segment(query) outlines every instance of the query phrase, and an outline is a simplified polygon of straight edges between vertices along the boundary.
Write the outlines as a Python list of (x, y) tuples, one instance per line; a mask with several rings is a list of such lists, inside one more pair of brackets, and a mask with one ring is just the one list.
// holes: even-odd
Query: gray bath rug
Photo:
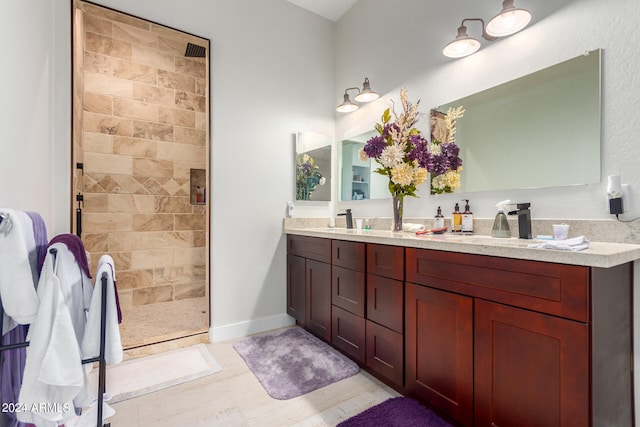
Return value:
[(249, 337), (233, 344), (234, 349), (239, 353), (270, 396), (275, 399), (284, 400), (299, 396), (351, 376), (359, 372), (358, 365), (324, 342), (299, 327), (294, 327)]

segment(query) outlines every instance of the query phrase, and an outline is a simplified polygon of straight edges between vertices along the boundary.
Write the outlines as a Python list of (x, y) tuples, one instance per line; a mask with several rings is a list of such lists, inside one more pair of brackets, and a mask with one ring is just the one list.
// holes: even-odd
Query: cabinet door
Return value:
[(344, 268), (332, 265), (332, 304), (342, 308), (360, 317), (364, 317), (365, 313), (365, 273)]
[[(473, 426), (473, 302), (471, 298), (410, 283), (406, 283), (406, 295), (405, 351), (406, 387), (409, 393), (457, 421), (464, 426)], [(519, 424), (497, 424), (505, 427)], [(491, 424), (475, 424), (484, 427)]]
[(399, 386), (403, 386), (403, 335), (385, 327), (379, 325), (367, 319), (366, 324), (366, 362), (367, 366), (390, 381)]
[(477, 299), (475, 312), (475, 426), (509, 426), (530, 427), (539, 426), (552, 427), (589, 426), (589, 367), (588, 324), (568, 320)]
[(306, 289), (306, 270), (304, 258), (288, 254), (287, 257), (287, 313), (293, 317), (301, 325), (305, 324)]
[(403, 333), (403, 320), (404, 322), (403, 303), (404, 298), (403, 289), (403, 282), (371, 274), (367, 274), (367, 319), (371, 320), (381, 325), (391, 329), (399, 333)]
[(334, 305), (332, 308), (332, 345), (350, 356), (361, 363), (365, 364), (365, 350), (366, 340), (365, 336), (366, 330), (365, 323), (365, 319), (341, 308)]
[(306, 259), (306, 310), (305, 325), (308, 330), (327, 342), (331, 341), (331, 265), (313, 260)]

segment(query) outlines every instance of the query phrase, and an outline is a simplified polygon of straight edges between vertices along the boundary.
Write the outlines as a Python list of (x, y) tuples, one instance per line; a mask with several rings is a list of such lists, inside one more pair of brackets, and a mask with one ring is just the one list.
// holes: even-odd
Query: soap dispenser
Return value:
[(442, 207), (438, 206), (437, 211), (437, 213), (434, 218), (434, 227), (432, 228), (437, 229), (444, 228), (445, 224), (444, 216), (442, 215), (441, 208)]
[(498, 210), (493, 224), (491, 236), (497, 238), (511, 238), (511, 233), (505, 212), (506, 208), (506, 205), (510, 204), (510, 200), (504, 200), (506, 201), (499, 202), (496, 206)]
[(464, 233), (473, 233), (474, 223), (473, 214), (470, 210), (469, 199), (463, 199), (465, 202), (465, 209), (461, 216), (461, 231)]
[(452, 214), (452, 231), (455, 232), (461, 232), (462, 228), (462, 214), (459, 209), (459, 205), (457, 202), (455, 205), (454, 211)]

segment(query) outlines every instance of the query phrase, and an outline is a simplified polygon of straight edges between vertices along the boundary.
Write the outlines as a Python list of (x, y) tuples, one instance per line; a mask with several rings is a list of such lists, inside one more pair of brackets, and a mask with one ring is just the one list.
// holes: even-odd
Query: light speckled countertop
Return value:
[(514, 238), (493, 238), (488, 235), (473, 234), (469, 235), (454, 234), (449, 232), (436, 235), (423, 235), (417, 236), (411, 232), (402, 232), (396, 233), (380, 229), (364, 230), (347, 229), (339, 227), (331, 228), (309, 220), (298, 221), (287, 219), (284, 222), (284, 233), (298, 235), (409, 247), (521, 259), (606, 268), (640, 259), (640, 245), (636, 244), (601, 242), (592, 241), (588, 249), (580, 251), (571, 251), (528, 248), (529, 244), (543, 242), (539, 240), (529, 240)]

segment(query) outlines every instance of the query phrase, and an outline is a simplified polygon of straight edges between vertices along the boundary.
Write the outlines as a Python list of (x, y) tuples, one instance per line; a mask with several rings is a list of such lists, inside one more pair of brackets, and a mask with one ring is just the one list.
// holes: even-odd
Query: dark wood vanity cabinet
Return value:
[(327, 342), (331, 342), (331, 239), (289, 235), (287, 239), (287, 313), (296, 319), (297, 323)]
[(607, 269), (408, 248), (406, 252), (406, 387), (409, 393), (465, 426), (632, 426), (631, 299), (631, 263)]
[(402, 387), (404, 383), (404, 309), (403, 305), (404, 293), (404, 248), (377, 244), (367, 244), (367, 280), (366, 365), (372, 370), (396, 386)]
[(365, 294), (366, 290), (365, 279), (365, 243), (333, 240), (332, 248), (332, 345), (347, 354), (360, 363), (365, 364), (365, 319), (366, 303)]

